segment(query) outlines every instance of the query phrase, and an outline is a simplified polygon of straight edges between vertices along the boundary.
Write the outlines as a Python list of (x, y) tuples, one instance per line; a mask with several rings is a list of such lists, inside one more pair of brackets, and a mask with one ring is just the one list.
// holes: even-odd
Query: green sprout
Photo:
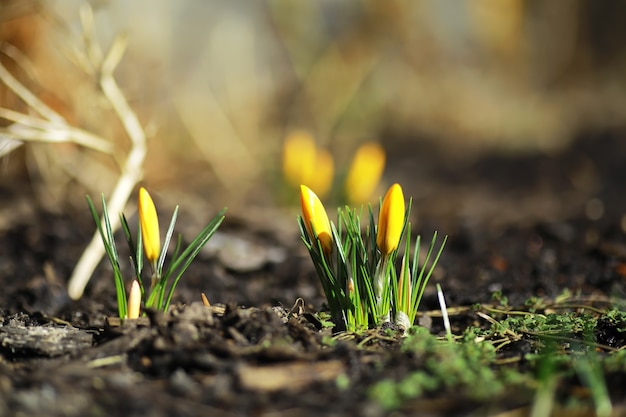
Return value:
[[(415, 323), (416, 315), (428, 281), (439, 259), (447, 240), (447, 235), (436, 251), (438, 233), (434, 233), (423, 264), (419, 265), (421, 241), (418, 235), (411, 255), (411, 225), (408, 220), (412, 203), (410, 199), (406, 212), (404, 197), (400, 185), (394, 183), (382, 200), (377, 225), (370, 205), (368, 212), (369, 225), (363, 229), (361, 221), (362, 213), (348, 207), (338, 210), (337, 224), (330, 222), (321, 201), (308, 187), (301, 185), (302, 216), (298, 217), (302, 239), (311, 257), (326, 297), (332, 320), (338, 328), (353, 332), (360, 332), (395, 319), (395, 323), (406, 330)], [(399, 273), (396, 268), (399, 257), (399, 248), (404, 248)]]
[[(175, 289), (180, 279), (205, 244), (209, 241), (224, 219), (225, 208), (220, 211), (189, 244), (186, 248), (182, 251), (182, 237), (179, 233), (172, 258), (165, 268), (165, 260), (173, 233), (179, 207), (174, 208), (163, 246), (160, 245), (160, 236), (158, 218), (154, 204), (148, 192), (142, 187), (139, 192), (137, 236), (135, 240), (125, 216), (120, 214), (121, 223), (130, 252), (135, 278), (127, 301), (125, 282), (121, 270), (118, 253), (104, 197), (102, 195), (103, 223), (102, 225), (95, 206), (91, 198), (87, 196), (89, 208), (99, 231), (108, 258), (112, 266), (116, 289), (119, 317), (123, 319), (138, 317), (140, 309), (138, 303), (143, 302), (145, 308), (151, 308), (162, 311), (167, 311)], [(151, 266), (151, 279), (148, 289), (144, 284), (142, 276), (144, 263), (144, 254)]]

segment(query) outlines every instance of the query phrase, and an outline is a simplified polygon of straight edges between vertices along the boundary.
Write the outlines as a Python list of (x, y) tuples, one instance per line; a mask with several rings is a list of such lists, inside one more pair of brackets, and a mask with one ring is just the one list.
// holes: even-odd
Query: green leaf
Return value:
[[(198, 254), (202, 248), (208, 241), (219, 227), (225, 218), (224, 214), (227, 208), (223, 208), (211, 221), (196, 237), (180, 255), (180, 256), (173, 260), (173, 266), (171, 269), (172, 273), (179, 269), (177, 274), (169, 289), (168, 294), (164, 305), (160, 299), (159, 307), (164, 311), (167, 311), (172, 299), (173, 293), (180, 279), (188, 267)], [(164, 280), (169, 282), (169, 276), (165, 276)]]
[(127, 315), (127, 303), (124, 282), (119, 263), (119, 256), (116, 247), (108, 213), (106, 207), (106, 202), (103, 194), (102, 199), (103, 214), (102, 221), (105, 227), (103, 229), (101, 221), (91, 198), (87, 195), (87, 202), (91, 213), (99, 232), (108, 258), (113, 269), (117, 297), (119, 318), (124, 319)]
[(179, 207), (177, 204), (172, 216), (169, 227), (166, 234), (164, 243), (161, 249), (161, 252), (158, 259), (157, 266), (157, 272), (158, 276), (161, 276), (163, 266), (169, 245), (173, 234), (174, 228), (177, 218)]

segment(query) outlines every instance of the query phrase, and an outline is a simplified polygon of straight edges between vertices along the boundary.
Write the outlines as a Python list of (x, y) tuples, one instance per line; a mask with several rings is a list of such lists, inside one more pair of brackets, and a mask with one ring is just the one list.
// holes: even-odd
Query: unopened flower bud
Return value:
[(301, 202), (303, 218), (307, 230), (312, 237), (318, 237), (325, 255), (329, 255), (332, 251), (332, 235), (330, 223), (327, 214), (323, 205), (315, 193), (306, 186), (301, 184)]
[(154, 268), (160, 253), (160, 233), (157, 212), (153, 201), (148, 192), (142, 186), (139, 191), (138, 205), (139, 217), (141, 228), (144, 251), (147, 258)]
[(387, 192), (384, 198), (380, 209), (377, 236), (377, 244), (383, 256), (386, 257), (398, 247), (404, 225), (405, 209), (405, 203), (402, 189), (400, 185), (396, 183), (391, 186)]

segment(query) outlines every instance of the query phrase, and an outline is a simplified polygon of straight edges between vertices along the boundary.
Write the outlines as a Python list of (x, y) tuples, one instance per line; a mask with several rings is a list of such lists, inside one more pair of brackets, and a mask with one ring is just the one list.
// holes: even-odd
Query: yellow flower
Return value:
[(315, 190), (316, 194), (323, 198), (330, 190), (332, 185), (334, 173), (334, 169), (333, 156), (327, 151), (323, 149), (317, 151), (315, 162), (315, 169), (310, 178), (303, 182), (309, 184), (311, 189)]
[(284, 142), (283, 155), (283, 172), (287, 181), (294, 186), (307, 182), (313, 176), (316, 162), (316, 147), (314, 139), (308, 132), (302, 131), (294, 131), (288, 135)]
[(139, 283), (136, 279), (131, 283), (131, 288), (129, 293), (128, 304), (128, 308), (127, 315), (128, 319), (136, 319), (139, 317), (141, 304), (141, 291)]
[(376, 189), (380, 181), (385, 165), (385, 153), (382, 147), (378, 144), (374, 142), (367, 142), (360, 147), (355, 154), (349, 170), (345, 185), (346, 194), (348, 201), (352, 204), (361, 204), (370, 200)]
[(296, 186), (305, 183), (319, 195), (323, 197), (330, 191), (332, 185), (334, 173), (334, 164), (332, 156), (328, 151), (316, 147), (315, 140), (308, 132), (302, 131), (294, 131), (288, 135), (284, 142), (283, 155), (283, 171), (286, 181), (292, 185)]
[(325, 255), (329, 255), (332, 251), (332, 234), (329, 220), (323, 205), (315, 193), (306, 186), (301, 184), (301, 203), (304, 223), (310, 235), (314, 237), (315, 233), (320, 242)]
[(152, 265), (154, 270), (160, 253), (160, 236), (158, 218), (154, 203), (149, 194), (142, 186), (139, 191), (138, 206), (140, 223), (144, 250), (146, 257)]
[(400, 185), (396, 183), (391, 186), (384, 197), (379, 216), (377, 238), (377, 244), (383, 256), (386, 257), (398, 247), (404, 223), (405, 211), (405, 203), (402, 189)]

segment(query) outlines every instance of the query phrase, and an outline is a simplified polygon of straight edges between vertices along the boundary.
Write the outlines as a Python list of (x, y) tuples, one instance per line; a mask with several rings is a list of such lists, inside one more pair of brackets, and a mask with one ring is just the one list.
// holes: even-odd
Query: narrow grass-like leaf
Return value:
[(131, 254), (130, 258), (134, 268), (135, 278), (138, 282), (143, 297), (144, 291), (141, 275), (143, 265), (141, 233), (139, 229), (138, 239), (138, 243), (139, 244), (135, 245), (129, 225), (127, 219), (123, 213), (120, 214), (120, 222), (125, 235), (126, 240)]
[(124, 214), (122, 212), (119, 216), (122, 229), (124, 233), (127, 243), (132, 254), (134, 254), (136, 250), (131, 231), (126, 218)]
[[(585, 355), (578, 358), (574, 361), (573, 366), (579, 378), (589, 390), (595, 406), (595, 414), (599, 417), (608, 417), (613, 415), (613, 406), (608, 391), (604, 374), (596, 353), (594, 350), (588, 350)], [(587, 338), (593, 343), (593, 337)]]
[(168, 248), (173, 234), (174, 228), (177, 218), (179, 208), (178, 204), (174, 210), (170, 223), (169, 227), (166, 234), (164, 243), (161, 249), (161, 252), (158, 259), (157, 264), (157, 273), (160, 277), (163, 267)]
[(145, 296), (145, 287), (143, 283), (143, 280), (141, 276), (143, 269), (143, 239), (140, 222), (138, 220), (137, 241), (137, 245), (135, 249), (136, 277), (139, 283), (141, 290), (142, 296), (142, 300)]
[[(182, 235), (179, 234), (177, 237), (177, 240), (171, 259), (178, 259), (180, 255), (180, 251), (182, 247)], [(164, 276), (170, 276), (173, 270), (172, 266), (174, 266), (172, 262), (170, 262), (168, 267), (165, 273), (164, 272)]]
[(410, 273), (410, 257), (411, 235), (411, 225), (409, 222), (406, 227), (405, 248), (402, 260), (400, 276), (402, 277), (402, 283), (400, 303), (401, 303), (403, 310), (407, 315), (411, 316), (412, 308), (411, 301), (412, 285), (412, 277)]
[(203, 229), (177, 258), (172, 260), (171, 273), (177, 270), (187, 259), (190, 254), (198, 247), (204, 245), (217, 229), (223, 221), (226, 208), (224, 208), (215, 216), (207, 226)]
[[(178, 273), (170, 286), (166, 300), (164, 305), (161, 298), (159, 302), (159, 306), (163, 311), (167, 311), (172, 299), (173, 293), (181, 277), (203, 247), (213, 235), (225, 218), (224, 214), (227, 208), (223, 208), (212, 220), (198, 235), (174, 262), (175, 266), (171, 269), (174, 273), (178, 268)], [(169, 276), (164, 278), (169, 281)]]
[(419, 289), (418, 285), (419, 281), (418, 275), (419, 267), (419, 257), (421, 249), (421, 235), (417, 235), (415, 242), (415, 246), (412, 260), (411, 269), (411, 276), (414, 284), (413, 291), (416, 300), (419, 293)]
[(117, 251), (113, 232), (104, 196), (102, 194), (102, 200), (103, 218), (108, 242), (111, 247), (111, 251), (114, 256), (114, 260), (113, 265), (116, 288), (116, 293), (118, 301), (118, 309), (120, 313), (120, 318), (127, 318), (127, 300), (124, 282), (119, 263), (119, 256)]
[[(119, 256), (114, 241), (105, 201), (103, 194), (102, 197), (103, 216), (101, 221), (94, 204), (89, 195), (86, 196), (90, 212), (96, 224), (98, 230), (101, 236), (105, 251), (112, 267), (114, 275), (114, 280), (116, 288), (116, 293), (118, 304), (118, 313), (120, 318), (123, 319), (127, 316), (127, 304), (124, 283), (119, 263)], [(101, 226), (103, 221), (105, 229)]]
[(428, 262), (431, 256), (437, 240), (437, 232), (434, 232), (433, 237), (430, 244), (424, 263), (420, 271), (420, 275), (417, 284), (419, 288), (419, 293), (416, 300), (415, 304), (417, 309), (420, 303), (424, 293), (427, 284), (438, 262), (447, 241), (448, 235), (445, 236), (442, 243), (425, 276), (423, 275), (427, 268)]

